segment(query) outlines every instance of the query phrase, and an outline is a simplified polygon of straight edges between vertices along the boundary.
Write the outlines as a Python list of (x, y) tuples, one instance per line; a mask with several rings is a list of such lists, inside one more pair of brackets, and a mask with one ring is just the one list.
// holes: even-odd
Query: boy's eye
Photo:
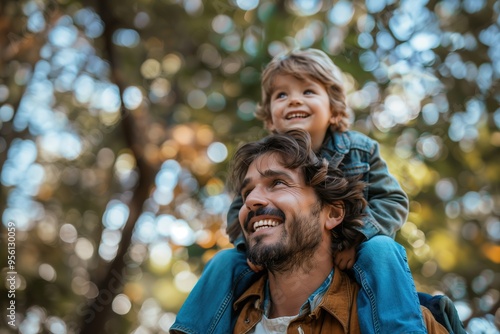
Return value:
[(283, 92), (281, 92), (277, 94), (276, 97), (277, 98), (279, 99), (282, 98), (286, 97), (286, 94)]
[(309, 89), (305, 91), (304, 92), (305, 95), (309, 95), (314, 94), (314, 91)]

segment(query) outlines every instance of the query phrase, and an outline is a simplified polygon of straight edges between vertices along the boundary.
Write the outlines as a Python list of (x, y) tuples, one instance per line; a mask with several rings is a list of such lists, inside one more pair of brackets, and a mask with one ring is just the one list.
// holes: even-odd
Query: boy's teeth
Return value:
[(307, 115), (303, 113), (292, 113), (294, 114), (290, 114), (288, 117), (288, 119), (297, 118), (303, 118), (307, 117)]

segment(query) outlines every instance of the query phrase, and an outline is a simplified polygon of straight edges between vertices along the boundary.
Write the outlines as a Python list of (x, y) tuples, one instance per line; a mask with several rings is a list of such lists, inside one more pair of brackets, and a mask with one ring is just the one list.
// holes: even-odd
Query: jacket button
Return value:
[(249, 318), (246, 318), (244, 322), (245, 322), (245, 324), (251, 323), (250, 322)]

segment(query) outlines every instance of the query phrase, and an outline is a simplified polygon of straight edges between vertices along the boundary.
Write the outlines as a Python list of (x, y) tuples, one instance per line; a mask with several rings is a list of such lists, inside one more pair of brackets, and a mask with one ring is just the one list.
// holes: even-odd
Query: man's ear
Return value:
[(327, 213), (328, 213), (325, 226), (328, 230), (331, 230), (337, 226), (342, 223), (343, 220), (345, 215), (345, 210), (343, 202), (334, 202), (336, 203), (328, 204), (327, 207)]

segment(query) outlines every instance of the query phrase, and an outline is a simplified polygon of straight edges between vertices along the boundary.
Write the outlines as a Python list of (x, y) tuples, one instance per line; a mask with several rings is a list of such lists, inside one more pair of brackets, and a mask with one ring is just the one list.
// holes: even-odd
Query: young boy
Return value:
[[(264, 126), (272, 132), (282, 133), (298, 127), (310, 133), (314, 150), (347, 175), (362, 175), (362, 180), (368, 184), (364, 194), (369, 204), (365, 212), (364, 225), (359, 231), (359, 238), (355, 247), (339, 249), (333, 260), (340, 269), (351, 269), (361, 288), (357, 300), (360, 325), (362, 333), (426, 333), (416, 289), (408, 266), (404, 248), (393, 240), (396, 232), (405, 222), (408, 212), (408, 198), (396, 180), (389, 172), (386, 164), (380, 156), (378, 143), (363, 134), (348, 130), (348, 118), (345, 94), (339, 69), (323, 51), (312, 49), (293, 51), (284, 56), (275, 57), (265, 69), (262, 75), (262, 98), (256, 116), (264, 122)], [(243, 202), (238, 195), (228, 213), (228, 233), (236, 248), (219, 252), (207, 265), (202, 276), (182, 307), (172, 328), (171, 333), (231, 333), (235, 318), (232, 306), (237, 297), (258, 278), (257, 269), (246, 261), (244, 241), (241, 236), (237, 216)]]

